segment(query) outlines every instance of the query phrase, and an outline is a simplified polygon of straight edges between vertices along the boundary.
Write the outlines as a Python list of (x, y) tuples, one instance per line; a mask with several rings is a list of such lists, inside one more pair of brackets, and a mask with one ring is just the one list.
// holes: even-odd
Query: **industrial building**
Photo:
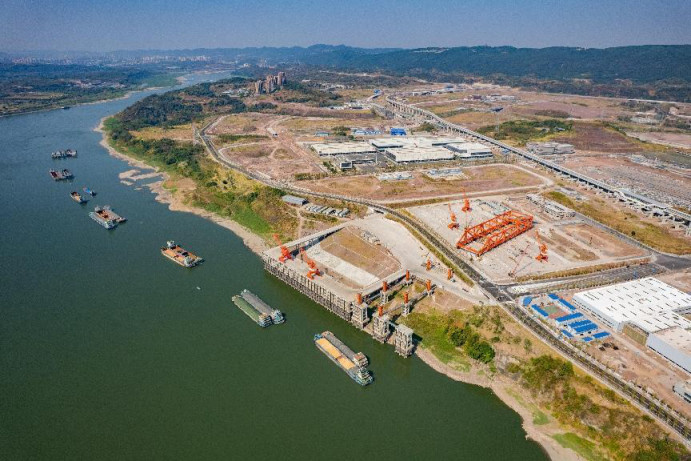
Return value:
[(691, 328), (691, 322), (681, 315), (691, 312), (691, 296), (663, 282), (652, 277), (645, 278), (586, 291), (575, 294), (573, 300), (576, 304), (615, 330), (621, 332), (627, 323), (634, 325), (648, 335), (658, 331), (676, 327), (686, 330)]
[(446, 145), (448, 149), (456, 153), (458, 158), (465, 159), (478, 159), (492, 157), (493, 154), (490, 148), (482, 144), (473, 142), (465, 142), (463, 143), (450, 143)]
[(564, 143), (550, 142), (536, 143), (538, 142), (526, 143), (526, 148), (531, 152), (540, 155), (552, 155), (573, 154), (575, 151), (573, 145)]
[(672, 327), (667, 329), (658, 331), (650, 334), (646, 342), (647, 346), (661, 355), (671, 362), (688, 372), (691, 373), (691, 332), (685, 329), (678, 327)]
[(529, 194), (525, 196), (529, 201), (540, 207), (545, 212), (559, 219), (562, 219), (575, 216), (575, 211), (554, 201), (547, 199), (537, 194)]
[(438, 146), (427, 146), (423, 147), (406, 147), (387, 149), (384, 152), (389, 158), (397, 163), (415, 163), (452, 160), (455, 158), (455, 154), (444, 147)]
[(406, 136), (407, 134), (404, 128), (391, 128), (390, 131), (390, 135), (393, 136)]
[(372, 154), (377, 152), (377, 149), (373, 146), (366, 142), (359, 142), (354, 142), (322, 143), (311, 144), (311, 148), (320, 156), (330, 156), (356, 154)]
[(281, 197), (283, 201), (284, 202), (288, 204), (298, 206), (302, 206), (309, 202), (304, 198), (291, 195), (285, 195)]

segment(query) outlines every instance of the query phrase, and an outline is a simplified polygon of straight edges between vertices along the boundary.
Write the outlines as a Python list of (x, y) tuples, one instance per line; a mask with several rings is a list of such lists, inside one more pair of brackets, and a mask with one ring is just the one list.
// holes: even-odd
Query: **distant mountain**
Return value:
[[(182, 57), (205, 56), (214, 62), (266, 63), (272, 65), (303, 64), (334, 69), (370, 71), (380, 71), (396, 74), (427, 75), (444, 74), (461, 74), (485, 77), (507, 76), (513, 78), (535, 78), (545, 80), (589, 79), (596, 83), (611, 83), (618, 79), (628, 80), (641, 84), (665, 80), (687, 82), (691, 80), (691, 45), (655, 45), (618, 47), (601, 49), (566, 47), (533, 48), (497, 47), (466, 47), (405, 49), (387, 48), (372, 49), (318, 44), (308, 47), (272, 47), (165, 50), (128, 50), (99, 53), (87, 52), (54, 52), (55, 58), (72, 59), (74, 63), (99, 64), (111, 64), (153, 56)], [(32, 56), (30, 52), (5, 54), (2, 58), (21, 56)], [(49, 52), (33, 52), (34, 57), (47, 58)]]
[(515, 77), (535, 77), (541, 79), (591, 79), (596, 82), (609, 82), (619, 79), (629, 79), (640, 84), (663, 80), (676, 79), (687, 81), (691, 78), (691, 45), (680, 45), (662, 46), (652, 45), (609, 48), (604, 49), (556, 47), (538, 49), (506, 47), (477, 47), (431, 48), (387, 51), (376, 53), (364, 53), (359, 49), (347, 48), (314, 53), (303, 58), (306, 63), (333, 68), (346, 68), (372, 71), (377, 70), (400, 73), (409, 73), (414, 71), (450, 73), (462, 73), (483, 76), (499, 74)]

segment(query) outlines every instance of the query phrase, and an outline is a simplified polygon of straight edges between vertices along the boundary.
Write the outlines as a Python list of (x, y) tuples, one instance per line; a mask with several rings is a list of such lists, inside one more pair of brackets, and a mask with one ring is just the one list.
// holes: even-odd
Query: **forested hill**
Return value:
[(604, 83), (620, 79), (630, 80), (639, 83), (649, 83), (662, 80), (678, 80), (689, 81), (691, 77), (691, 45), (672, 45), (666, 46), (650, 45), (597, 49), (591, 48), (553, 47), (540, 49), (505, 47), (475, 47), (431, 48), (387, 51), (380, 53), (363, 53), (358, 48), (338, 47), (322, 47), (320, 52), (303, 56), (305, 63), (329, 67), (365, 70), (378, 70), (401, 73), (436, 71), (442, 73), (463, 73), (481, 76), (489, 76), (499, 74), (514, 77), (533, 77), (541, 79), (587, 79)]

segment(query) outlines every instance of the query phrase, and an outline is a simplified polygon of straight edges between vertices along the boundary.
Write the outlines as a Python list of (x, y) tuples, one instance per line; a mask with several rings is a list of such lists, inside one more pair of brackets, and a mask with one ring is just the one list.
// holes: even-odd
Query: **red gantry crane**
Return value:
[(282, 243), (278, 234), (273, 234), (273, 238), (279, 247), (281, 251), (281, 256), (279, 257), (279, 261), (283, 263), (287, 260), (292, 260), (292, 256), (290, 251)]
[(540, 262), (546, 262), (548, 261), (548, 257), (547, 252), (548, 248), (546, 244), (541, 240), (540, 235), (538, 230), (536, 229), (535, 233), (539, 248), (539, 253), (536, 257), (535, 259)]
[(462, 192), (464, 201), (464, 204), (462, 210), (465, 214), (466, 213), (472, 210), (469, 200), (467, 197), (466, 191), (465, 188), (461, 188)]
[(307, 274), (306, 274), (309, 279), (313, 280), (315, 276), (321, 275), (319, 270), (316, 265), (315, 261), (310, 258), (307, 254), (304, 247), (300, 247), (300, 252), (303, 260), (310, 268)]
[(459, 223), (457, 222), (457, 218), (455, 214), (451, 208), (450, 204), (447, 204), (448, 206), (449, 211), (450, 215), (450, 223), (448, 224), (448, 228), (452, 230), (460, 228), (459, 227)]

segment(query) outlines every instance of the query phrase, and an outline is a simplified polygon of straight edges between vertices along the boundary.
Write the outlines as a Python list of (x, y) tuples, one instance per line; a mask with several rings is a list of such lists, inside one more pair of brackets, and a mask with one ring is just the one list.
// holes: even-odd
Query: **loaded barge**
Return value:
[(126, 218), (124, 218), (115, 213), (109, 206), (100, 207), (96, 206), (94, 211), (89, 213), (89, 216), (95, 221), (107, 229), (111, 229), (115, 228), (118, 224), (126, 221)]
[(285, 320), (282, 313), (278, 310), (272, 308), (259, 298), (248, 290), (244, 289), (240, 294), (233, 297), (232, 299), (236, 306), (242, 310), (247, 315), (259, 325), (262, 327), (267, 327), (273, 324), (279, 324), (284, 322)]
[(57, 181), (71, 179), (73, 178), (73, 174), (68, 169), (56, 170), (52, 169), (48, 172), (53, 180)]
[(52, 151), (51, 157), (54, 159), (59, 159), (72, 158), (77, 157), (77, 150), (68, 149), (66, 150), (60, 150), (53, 152)]
[(202, 262), (203, 258), (189, 252), (171, 240), (166, 242), (166, 246), (161, 248), (161, 252), (164, 256), (182, 266), (189, 268), (196, 266)]
[(317, 347), (352, 378), (354, 381), (363, 386), (370, 384), (373, 379), (368, 369), (367, 371), (368, 360), (363, 353), (356, 353), (349, 348), (329, 331), (314, 335), (314, 340)]

